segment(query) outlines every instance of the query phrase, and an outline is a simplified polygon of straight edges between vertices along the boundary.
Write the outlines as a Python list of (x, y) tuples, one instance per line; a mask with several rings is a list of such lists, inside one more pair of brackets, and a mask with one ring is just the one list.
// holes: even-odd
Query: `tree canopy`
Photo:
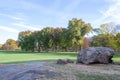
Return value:
[(77, 48), (77, 51), (80, 47), (81, 48), (83, 37), (84, 39), (85, 34), (87, 34), (92, 28), (90, 24), (89, 23), (85, 23), (82, 19), (72, 18), (74, 19), (70, 20), (67, 28), (62, 28), (58, 27), (56, 28), (52, 27), (48, 27), (41, 29), (43, 30), (31, 32), (32, 31), (23, 31), (19, 33), (18, 42), (19, 42), (19, 46), (20, 46), (22, 50), (29, 51), (34, 51), (35, 49), (40, 52), (40, 51), (44, 51), (44, 50), (48, 51), (49, 50), (54, 51), (63, 50), (64, 47), (65, 51), (67, 49), (72, 49), (74, 52)]

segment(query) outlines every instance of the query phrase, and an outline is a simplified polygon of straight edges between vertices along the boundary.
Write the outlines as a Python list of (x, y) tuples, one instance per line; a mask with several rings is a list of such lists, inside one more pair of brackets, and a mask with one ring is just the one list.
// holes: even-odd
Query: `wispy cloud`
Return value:
[(12, 23), (12, 25), (13, 25), (25, 28), (31, 30), (40, 30), (40, 28), (37, 28), (34, 24), (34, 26), (29, 25), (22, 22), (23, 23)]
[(114, 23), (119, 24), (120, 22), (120, 0), (112, 0), (113, 4), (111, 4), (107, 10), (101, 10), (100, 12), (102, 15), (99, 19), (95, 20), (94, 23), (99, 24), (107, 22), (116, 22)]
[(14, 16), (8, 14), (4, 14), (0, 13), (0, 16), (2, 16), (10, 18), (16, 20), (24, 20), (24, 19), (20, 17)]
[(7, 32), (18, 33), (19, 33), (19, 30), (12, 28), (11, 28), (4, 26), (0, 26), (0, 30), (3, 30)]
[[(56, 10), (57, 7), (58, 8), (61, 4), (62, 6), (62, 4), (61, 0), (54, 0), (53, 3), (56, 3), (52, 6), (56, 8), (49, 8), (41, 5), (40, 5), (36, 3), (32, 3), (31, 1), (20, 0), (22, 1), (16, 1), (11, 4), (6, 5), (6, 6), (4, 5), (2, 5), (6, 7), (7, 5), (7, 8), (9, 8), (9, 7), (14, 10), (14, 9), (21, 10), (28, 10), (26, 11), (33, 10), (37, 12), (35, 13), (43, 13), (44, 15), (48, 15), (59, 18), (61, 19), (57, 20), (59, 22), (66, 22), (63, 20), (68, 20), (68, 18), (79, 16), (79, 15), (74, 14), (76, 13), (71, 12), (77, 7), (81, 0), (75, 0), (77, 1), (71, 0), (67, 3), (69, 4), (66, 4), (64, 9), (61, 11)], [(5, 14), (0, 14), (0, 15), (4, 16), (17, 20), (22, 20), (20, 21), (24, 20), (24, 19), (18, 16), (14, 16)], [(3, 1), (4, 3), (8, 3), (9, 2)], [(23, 27), (23, 24), (22, 25)]]

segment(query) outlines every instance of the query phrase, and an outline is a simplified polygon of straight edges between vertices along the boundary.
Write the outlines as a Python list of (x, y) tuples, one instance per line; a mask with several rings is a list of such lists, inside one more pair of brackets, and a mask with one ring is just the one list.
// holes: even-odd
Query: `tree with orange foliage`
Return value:
[(83, 48), (88, 48), (90, 43), (89, 44), (89, 39), (85, 37), (83, 40), (82, 48), (85, 49)]

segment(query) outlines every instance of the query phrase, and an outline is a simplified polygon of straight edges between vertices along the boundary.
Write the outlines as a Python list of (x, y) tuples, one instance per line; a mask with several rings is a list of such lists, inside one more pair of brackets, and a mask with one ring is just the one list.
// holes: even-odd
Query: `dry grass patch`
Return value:
[(56, 78), (55, 80), (120, 80), (120, 72), (119, 74), (120, 70), (120, 66), (118, 65), (110, 64), (106, 65), (108, 64), (99, 64), (89, 65), (77, 64), (73, 63), (75, 64), (60, 65), (53, 63), (48, 63), (44, 64), (47, 65), (45, 66), (52, 70), (62, 74), (63, 76), (63, 78), (59, 79)]

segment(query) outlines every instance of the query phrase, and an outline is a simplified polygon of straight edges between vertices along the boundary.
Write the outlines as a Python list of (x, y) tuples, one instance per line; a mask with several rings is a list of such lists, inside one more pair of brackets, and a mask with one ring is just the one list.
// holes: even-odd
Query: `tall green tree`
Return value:
[(34, 31), (33, 33), (35, 40), (35, 47), (39, 53), (40, 52), (41, 52), (42, 49), (44, 44), (43, 45), (44, 40), (44, 36), (42, 32), (43, 31)]
[(54, 51), (56, 51), (61, 48), (60, 44), (61, 42), (62, 30), (62, 28), (55, 28), (52, 34), (53, 46)]
[(47, 50), (48, 52), (48, 49), (53, 47), (53, 38), (54, 28), (51, 27), (47, 27), (41, 30), (41, 34), (43, 39), (43, 46), (44, 50)]
[(85, 35), (90, 32), (92, 28), (90, 24), (89, 23), (85, 23), (82, 19), (78, 19), (74, 18), (73, 19), (69, 21), (68, 29), (69, 33), (69, 40), (72, 41), (68, 44), (72, 44), (70, 45), (74, 47), (78, 50), (80, 47), (81, 49), (82, 42)]
[(68, 51), (68, 48), (70, 48), (70, 42), (69, 37), (69, 33), (67, 28), (62, 28), (62, 32), (60, 38), (60, 43), (59, 43), (61, 47), (62, 50)]
[(34, 51), (35, 43), (34, 35), (33, 35), (31, 31), (23, 31), (19, 33), (18, 40), (19, 46), (20, 46), (22, 50), (29, 51)]

